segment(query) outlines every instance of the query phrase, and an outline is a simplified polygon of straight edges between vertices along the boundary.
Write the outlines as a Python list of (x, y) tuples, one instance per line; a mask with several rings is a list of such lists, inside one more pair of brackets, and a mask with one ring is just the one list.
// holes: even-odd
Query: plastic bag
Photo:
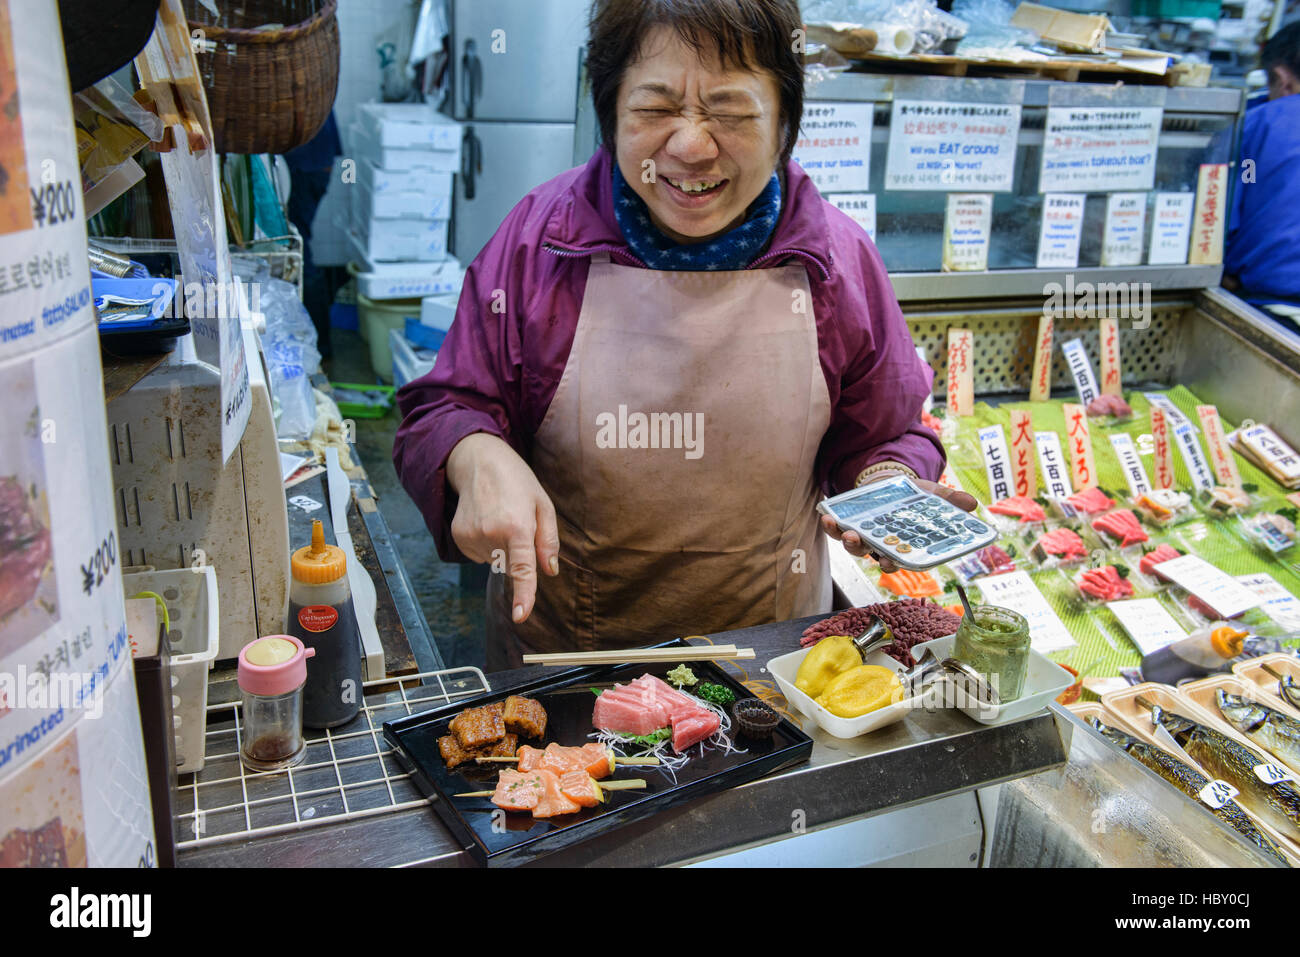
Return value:
[(277, 436), (284, 439), (305, 439), (310, 435), (316, 418), (316, 410), (310, 377), (320, 370), (320, 354), (317, 348), (317, 336), (309, 314), (299, 299), (293, 285), (277, 279), (267, 279), (260, 286), (259, 304), (266, 319), (266, 330), (262, 337), (262, 346), (266, 361), (271, 392), (278, 407)]

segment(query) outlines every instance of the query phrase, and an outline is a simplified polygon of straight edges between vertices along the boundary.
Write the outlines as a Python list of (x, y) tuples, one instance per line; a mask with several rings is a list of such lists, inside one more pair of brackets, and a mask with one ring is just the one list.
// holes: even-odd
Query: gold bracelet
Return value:
[(855, 481), (855, 487), (859, 487), (867, 483), (870, 476), (876, 473), (887, 471), (894, 471), (899, 472), (913, 480), (919, 480), (917, 474), (910, 468), (900, 463), (890, 461), (886, 461), (869, 466), (860, 472)]

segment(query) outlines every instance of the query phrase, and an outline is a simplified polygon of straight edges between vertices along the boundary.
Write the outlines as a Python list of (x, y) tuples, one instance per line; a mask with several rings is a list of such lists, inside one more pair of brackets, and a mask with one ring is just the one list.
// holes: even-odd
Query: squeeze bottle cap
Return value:
[(313, 520), (311, 544), (298, 549), (293, 553), (291, 561), (292, 574), (295, 580), (308, 584), (325, 584), (336, 580), (346, 575), (346, 553), (340, 547), (325, 544), (323, 526), (321, 520)]

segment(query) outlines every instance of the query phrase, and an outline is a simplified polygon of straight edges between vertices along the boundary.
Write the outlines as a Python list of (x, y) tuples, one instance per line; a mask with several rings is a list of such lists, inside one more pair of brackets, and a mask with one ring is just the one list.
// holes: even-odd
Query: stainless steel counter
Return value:
[[(899, 723), (861, 738), (842, 741), (810, 726), (814, 744), (810, 762), (744, 786), (699, 799), (544, 859), (542, 865), (587, 866), (661, 866), (788, 838), (829, 825), (919, 803), (1063, 766), (1067, 757), (1055, 716), (1047, 712), (1000, 727), (983, 727), (957, 711), (917, 712)], [(423, 808), (264, 838), (195, 848), (181, 853), (180, 866), (473, 866), (469, 857), (452, 839), (431, 809)], [(726, 641), (755, 649), (757, 663), (749, 673), (761, 679), (761, 663), (795, 647), (809, 618), (726, 633)], [(493, 691), (502, 692), (535, 676), (537, 668), (490, 675)]]

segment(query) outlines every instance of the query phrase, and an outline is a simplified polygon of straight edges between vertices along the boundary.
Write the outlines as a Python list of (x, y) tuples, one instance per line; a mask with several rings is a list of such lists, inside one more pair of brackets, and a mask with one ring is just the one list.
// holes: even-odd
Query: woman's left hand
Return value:
[[(823, 528), (829, 535), (842, 543), (846, 551), (857, 557), (872, 557), (879, 561), (881, 569), (887, 573), (897, 571), (898, 567), (891, 560), (877, 556), (855, 531), (842, 531), (832, 517), (823, 515), (821, 521)], [(968, 512), (973, 512), (977, 505), (976, 499), (968, 493), (956, 490), (932, 481), (917, 479), (913, 482), (924, 491), (937, 495), (955, 506)], [(893, 473), (883, 473), (881, 477), (891, 477)]]

